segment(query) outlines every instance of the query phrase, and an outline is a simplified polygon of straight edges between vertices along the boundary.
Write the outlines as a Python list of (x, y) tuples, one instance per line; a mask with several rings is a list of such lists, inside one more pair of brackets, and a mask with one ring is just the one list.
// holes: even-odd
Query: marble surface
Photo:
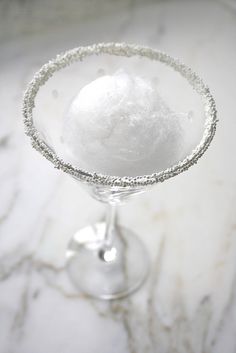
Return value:
[[(6, 0), (1, 3), (1, 25), (5, 32), (1, 31), (0, 52), (0, 164), (0, 353), (93, 353), (97, 352), (110, 353), (236, 353), (236, 218), (235, 213), (236, 195), (235, 140), (236, 122), (235, 90), (236, 58), (236, 1), (196, 1), (118, 2), (103, 1), (102, 9), (106, 8), (105, 14), (94, 11), (95, 2), (90, 2), (91, 15), (85, 1), (86, 15), (76, 18), (75, 9), (80, 13), (82, 3), (71, 1), (65, 6), (61, 0), (43, 11), (36, 2), (15, 2), (8, 6)], [(71, 284), (64, 270), (66, 247), (71, 236), (77, 229), (104, 217), (104, 207), (93, 199), (69, 177), (56, 170), (36, 152), (30, 146), (28, 139), (24, 136), (21, 113), (22, 92), (33, 73), (44, 61), (62, 50), (82, 44), (109, 40), (136, 42), (151, 45), (179, 57), (199, 73), (209, 85), (216, 100), (220, 122), (216, 136), (209, 150), (197, 165), (187, 172), (154, 188), (152, 192), (138, 196), (122, 207), (119, 213), (119, 222), (128, 226), (139, 234), (149, 251), (152, 262), (152, 269), (148, 280), (140, 291), (124, 300), (108, 302), (92, 300), (77, 292)]]

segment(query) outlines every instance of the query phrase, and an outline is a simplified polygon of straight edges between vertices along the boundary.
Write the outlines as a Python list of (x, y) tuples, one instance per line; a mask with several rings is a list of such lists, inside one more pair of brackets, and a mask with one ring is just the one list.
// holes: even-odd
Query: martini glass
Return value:
[[(77, 231), (70, 241), (66, 254), (68, 275), (75, 286), (90, 296), (103, 299), (112, 299), (124, 297), (139, 288), (146, 278), (149, 271), (149, 260), (147, 252), (140, 238), (127, 228), (117, 224), (116, 215), (117, 204), (121, 204), (134, 195), (141, 193), (150, 189), (155, 185), (175, 176), (186, 170), (198, 161), (208, 147), (215, 133), (217, 121), (215, 103), (209, 89), (203, 82), (196, 73), (178, 60), (164, 53), (151, 48), (125, 43), (101, 43), (89, 46), (76, 48), (61, 54), (47, 63), (35, 74), (24, 95), (23, 110), (26, 133), (30, 138), (33, 147), (37, 150), (57, 168), (70, 175), (77, 181), (96, 199), (107, 205), (107, 215), (105, 221), (90, 225)], [(65, 110), (71, 99), (79, 90), (84, 85), (102, 74), (112, 73), (121, 67), (130, 72), (150, 78), (173, 110), (184, 111), (189, 117), (181, 149), (182, 153), (175, 157), (170, 165), (163, 164), (163, 168), (159, 171), (153, 159), (153, 169), (149, 169), (145, 175), (104, 175), (98, 170), (86, 170), (78, 163), (74, 157), (67, 154), (62, 140), (63, 118)]]

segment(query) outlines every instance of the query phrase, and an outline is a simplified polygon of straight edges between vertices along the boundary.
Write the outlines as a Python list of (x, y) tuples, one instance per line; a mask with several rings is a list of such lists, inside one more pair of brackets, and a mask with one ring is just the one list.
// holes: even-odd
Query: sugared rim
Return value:
[[(120, 43), (101, 43), (83, 47), (78, 47), (56, 56), (56, 58), (43, 65), (40, 70), (36, 72), (32, 80), (28, 85), (23, 98), (23, 106), (24, 124), (26, 129), (26, 133), (31, 139), (32, 146), (50, 161), (54, 164), (54, 167), (60, 169), (78, 179), (84, 181), (94, 184), (107, 186), (132, 187), (149, 185), (164, 181), (181, 173), (197, 162), (210, 145), (215, 133), (217, 121), (217, 113), (214, 99), (211, 94), (209, 88), (205, 85), (200, 77), (188, 67), (176, 59), (164, 53), (151, 48), (132, 44)], [(83, 59), (87, 56), (102, 53), (126, 57), (137, 56), (144, 57), (161, 62), (171, 67), (185, 78), (196, 92), (202, 96), (205, 114), (205, 126), (201, 141), (192, 151), (188, 156), (171, 167), (159, 172), (135, 177), (123, 176), (124, 177), (106, 175), (94, 172), (90, 172), (76, 167), (69, 163), (64, 162), (40, 137), (40, 134), (34, 125), (33, 118), (33, 110), (35, 106), (35, 98), (39, 90), (55, 72), (68, 66), (74, 62)]]

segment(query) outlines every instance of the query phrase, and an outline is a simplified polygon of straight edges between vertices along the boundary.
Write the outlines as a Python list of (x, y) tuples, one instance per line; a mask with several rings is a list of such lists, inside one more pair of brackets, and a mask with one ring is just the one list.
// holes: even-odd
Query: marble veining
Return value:
[[(87, 6), (82, 2), (86, 16), (84, 20), (82, 14), (76, 22), (77, 3), (71, 0), (66, 5), (58, 5), (55, 16), (60, 16), (53, 20), (53, 6), (44, 10), (35, 2), (30, 5), (31, 18), (28, 23), (23, 16), (29, 16), (25, 3), (22, 12), (7, 34), (5, 18), (1, 25), (5, 24), (5, 32), (1, 31), (0, 78), (0, 127), (0, 353), (78, 353), (94, 353), (99, 351), (106, 353), (236, 353), (236, 229), (235, 208), (236, 200), (235, 183), (236, 172), (234, 160), (236, 123), (235, 92), (236, 52), (235, 39), (236, 27), (234, 2), (226, 0), (218, 1), (149, 1), (145, 4), (140, 1), (120, 2), (104, 1), (102, 9), (107, 8), (105, 15), (89, 10), (89, 6), (98, 6), (93, 2)], [(21, 113), (22, 95), (27, 83), (38, 68), (57, 53), (76, 46), (106, 41), (124, 41), (149, 45), (180, 58), (200, 74), (209, 85), (217, 103), (219, 118), (219, 127), (212, 145), (196, 166), (192, 167), (189, 171), (157, 186), (150, 191), (134, 198), (120, 209), (118, 222), (132, 229), (142, 237), (152, 259), (152, 269), (148, 280), (140, 291), (127, 299), (107, 302), (93, 300), (76, 291), (65, 273), (65, 250), (72, 234), (79, 228), (104, 218), (104, 207), (94, 200), (71, 178), (52, 168), (51, 164), (32, 149), (24, 132)], [(11, 2), (10, 10), (6, 1), (1, 4), (0, 15), (13, 20), (20, 6)], [(44, 21), (40, 24), (36, 17), (38, 9)]]

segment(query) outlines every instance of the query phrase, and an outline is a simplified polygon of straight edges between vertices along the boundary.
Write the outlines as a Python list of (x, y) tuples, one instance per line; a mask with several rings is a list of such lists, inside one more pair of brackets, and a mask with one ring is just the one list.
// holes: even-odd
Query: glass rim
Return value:
[[(80, 46), (57, 55), (56, 57), (45, 64), (37, 71), (28, 85), (24, 94), (23, 101), (23, 110), (25, 133), (30, 137), (32, 146), (51, 162), (53, 163), (54, 167), (63, 171), (82, 181), (97, 185), (121, 187), (134, 187), (151, 185), (161, 182), (177, 175), (188, 169), (195, 164), (208, 148), (214, 136), (217, 123), (217, 114), (215, 101), (208, 87), (198, 75), (190, 68), (177, 59), (161, 51), (149, 47), (132, 44), (110, 42), (112, 43), (100, 43), (87, 46)], [(201, 140), (191, 152), (177, 163), (164, 170), (150, 174), (138, 176), (113, 176), (100, 173), (86, 171), (66, 162), (58, 156), (54, 150), (40, 137), (40, 133), (36, 128), (33, 121), (33, 110), (35, 107), (35, 98), (40, 88), (52, 77), (54, 73), (72, 64), (77, 61), (81, 61), (87, 56), (100, 54), (105, 54), (129, 57), (136, 56), (145, 57), (151, 60), (158, 61), (172, 68), (188, 81), (190, 85), (202, 98), (204, 107), (205, 119), (205, 125)]]

